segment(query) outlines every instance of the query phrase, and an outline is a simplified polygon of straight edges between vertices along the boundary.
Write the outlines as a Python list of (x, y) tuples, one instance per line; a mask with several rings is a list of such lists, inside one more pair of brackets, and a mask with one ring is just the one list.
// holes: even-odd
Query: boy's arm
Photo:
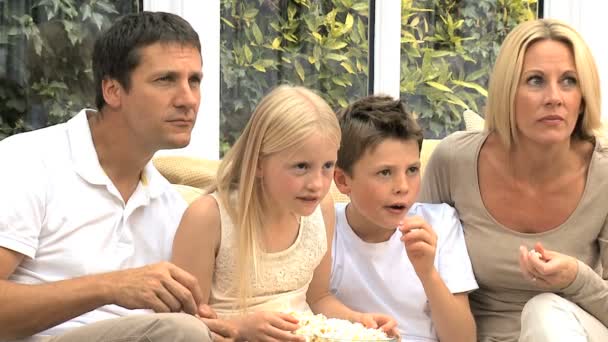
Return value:
[[(439, 254), (439, 266), (442, 270), (446, 267), (442, 263), (443, 258), (453, 259), (457, 263), (462, 261), (460, 248), (466, 249), (462, 235), (462, 230), (453, 208), (443, 205), (442, 212), (437, 215), (443, 219), (433, 223), (448, 227), (449, 231), (443, 236), (441, 250), (438, 244), (439, 238), (435, 231), (427, 221), (422, 216), (413, 216), (405, 218), (399, 229), (403, 234), (401, 238), (404, 244), (407, 254), (424, 289), (430, 307), (431, 317), (440, 340), (459, 341), (475, 341), (476, 337), (475, 324), (469, 305), (467, 293), (453, 294), (442, 278), (434, 263), (436, 254)], [(439, 252), (447, 249), (445, 257)], [(454, 276), (459, 276), (456, 271)], [(455, 250), (452, 254), (450, 249)], [(448, 218), (443, 217), (448, 214)]]
[(322, 313), (329, 317), (339, 318), (361, 323), (368, 327), (376, 328), (380, 328), (392, 335), (397, 335), (396, 322), (393, 318), (385, 315), (372, 313), (363, 313), (352, 310), (345, 305), (332, 295), (329, 290), (329, 286), (331, 273), (331, 258), (332, 254), (331, 250), (335, 226), (335, 210), (332, 198), (328, 194), (321, 204), (322, 211), (326, 229), (327, 239), (327, 250), (321, 262), (315, 271), (307, 293), (307, 301), (309, 305), (314, 313)]
[(476, 331), (475, 322), (471, 312), (467, 293), (452, 294), (443, 281), (438, 272), (434, 272), (421, 280), (429, 303), (432, 320), (437, 332), (440, 341), (469, 341), (474, 342), (476, 339)]

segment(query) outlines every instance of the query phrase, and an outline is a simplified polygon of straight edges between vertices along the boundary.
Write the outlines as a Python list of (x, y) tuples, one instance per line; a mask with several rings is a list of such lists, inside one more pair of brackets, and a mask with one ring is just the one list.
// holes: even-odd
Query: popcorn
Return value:
[(346, 320), (333, 318), (328, 318), (322, 314), (315, 315), (311, 312), (306, 312), (301, 311), (297, 312), (288, 312), (299, 320), (300, 328), (294, 332), (296, 334), (306, 336), (308, 342), (335, 341), (394, 341), (389, 337), (382, 330), (367, 328), (360, 323), (354, 323)]
[(542, 254), (535, 250), (536, 249), (532, 249), (529, 251), (529, 255), (530, 254), (538, 258), (538, 259), (542, 259)]

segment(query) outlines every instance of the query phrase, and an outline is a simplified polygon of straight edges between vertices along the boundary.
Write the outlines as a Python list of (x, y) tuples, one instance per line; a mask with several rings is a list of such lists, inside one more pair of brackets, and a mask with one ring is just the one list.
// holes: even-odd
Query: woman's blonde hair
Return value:
[(490, 79), (487, 111), (485, 124), (487, 130), (496, 132), (503, 143), (508, 148), (517, 143), (517, 130), (514, 109), (515, 98), (523, 67), (524, 56), (527, 50), (533, 43), (543, 40), (552, 40), (561, 42), (567, 45), (572, 52), (578, 77), (578, 83), (581, 90), (583, 110), (577, 121), (572, 136), (582, 139), (591, 139), (596, 136), (596, 132), (600, 127), (600, 110), (601, 106), (599, 77), (596, 65), (590, 50), (580, 35), (570, 26), (560, 21), (552, 19), (539, 19), (521, 23), (508, 34), (501, 47)]
[[(283, 85), (274, 89), (260, 101), (241, 135), (222, 160), (217, 173), (217, 188), (220, 200), (237, 228), (238, 234), (237, 268), (239, 303), (240, 310), (246, 310), (246, 306), (251, 290), (251, 277), (257, 277), (259, 265), (259, 255), (258, 248), (260, 233), (263, 223), (263, 191), (260, 178), (255, 175), (261, 160), (265, 157), (297, 146), (313, 134), (322, 134), (338, 148), (341, 137), (340, 128), (335, 113), (321, 97), (307, 88)], [(253, 271), (249, 266), (253, 259)]]

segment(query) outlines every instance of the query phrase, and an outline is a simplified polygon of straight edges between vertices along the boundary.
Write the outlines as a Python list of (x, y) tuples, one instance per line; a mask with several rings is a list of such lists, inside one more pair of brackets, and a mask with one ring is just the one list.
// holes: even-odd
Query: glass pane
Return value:
[(93, 76), (91, 70), (91, 54), (95, 37), (120, 14), (138, 11), (140, 7), (140, 0), (6, 0), (0, 2), (0, 140), (12, 134), (39, 128), (65, 121), (84, 107), (93, 107), (94, 102)]
[(508, 32), (520, 22), (536, 18), (538, 5), (536, 0), (503, 1), (495, 0), (402, 0), (401, 78), (400, 88), (401, 96), (408, 104), (408, 108), (417, 115), (419, 123), (425, 130), (425, 138), (440, 138), (452, 132), (463, 129), (462, 112), (467, 108), (482, 114), (487, 95), (488, 78), (500, 46)]
[(220, 122), (222, 153), (234, 142), (241, 132), (256, 104), (263, 95), (276, 85), (286, 83), (305, 86), (317, 90), (334, 108), (345, 107), (349, 100), (367, 94), (368, 80), (368, 27), (369, 5), (367, 0), (221, 0), (221, 61)]

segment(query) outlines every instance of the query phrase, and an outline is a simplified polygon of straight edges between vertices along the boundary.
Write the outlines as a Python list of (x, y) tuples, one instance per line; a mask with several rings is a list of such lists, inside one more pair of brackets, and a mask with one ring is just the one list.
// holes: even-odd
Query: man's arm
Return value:
[(25, 256), (16, 252), (0, 247), (0, 311), (0, 340), (21, 338), (33, 335), (107, 304), (115, 304), (130, 309), (152, 309), (157, 312), (177, 312), (182, 311), (197, 315), (202, 296), (195, 278), (186, 272), (167, 262), (133, 269), (82, 277), (38, 285), (29, 285), (17, 284), (7, 280)]
[(0, 303), (0, 340), (21, 338), (32, 335), (85, 313), (103, 305), (107, 302), (103, 297), (102, 291), (90, 276), (73, 280), (39, 285), (23, 285), (14, 283), (7, 280), (25, 256), (22, 254), (0, 247)]

